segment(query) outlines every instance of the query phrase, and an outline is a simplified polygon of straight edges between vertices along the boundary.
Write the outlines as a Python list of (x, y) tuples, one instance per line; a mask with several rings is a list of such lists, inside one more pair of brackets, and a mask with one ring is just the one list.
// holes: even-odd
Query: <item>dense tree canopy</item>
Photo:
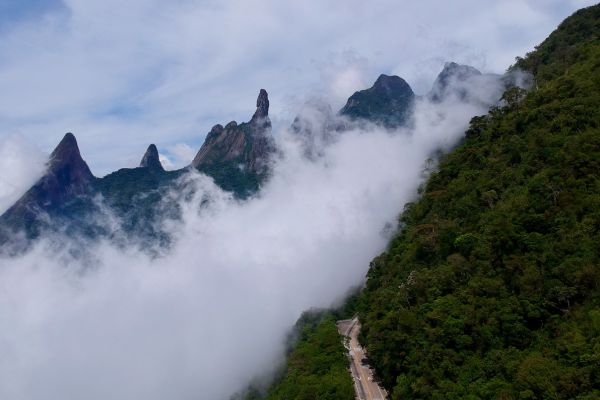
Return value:
[(394, 399), (587, 399), (600, 398), (600, 111), (600, 43), (598, 39), (600, 6), (582, 10), (568, 19), (539, 47), (515, 65), (535, 72), (536, 84), (527, 95), (515, 88), (505, 93), (503, 105), (492, 109), (488, 115), (474, 118), (461, 146), (442, 158), (437, 172), (422, 186), (420, 200), (407, 206), (401, 217), (401, 231), (386, 251), (372, 262), (359, 307), (363, 328), (362, 336), (382, 380)]
[[(600, 399), (600, 5), (581, 10), (563, 22), (549, 38), (511, 68), (528, 70), (536, 76), (533, 88), (527, 93), (518, 87), (507, 90), (500, 105), (491, 109), (488, 115), (473, 118), (461, 145), (441, 159), (438, 168), (421, 188), (418, 202), (407, 204), (400, 218), (401, 229), (386, 251), (372, 261), (364, 290), (346, 304), (347, 309), (357, 310), (363, 324), (362, 339), (380, 378), (394, 399)], [(286, 376), (269, 392), (272, 399), (352, 398), (347, 381), (339, 386), (346, 388), (333, 394), (323, 379), (329, 371), (342, 382), (342, 372), (349, 376), (342, 357), (333, 356), (339, 348), (332, 319), (307, 325), (296, 349), (289, 358)]]

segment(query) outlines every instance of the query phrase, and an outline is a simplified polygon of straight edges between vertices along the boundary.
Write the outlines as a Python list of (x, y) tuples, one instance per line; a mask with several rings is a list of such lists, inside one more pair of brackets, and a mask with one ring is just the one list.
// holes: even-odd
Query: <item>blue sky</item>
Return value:
[(252, 115), (259, 88), (268, 89), (275, 127), (285, 127), (307, 97), (323, 97), (337, 109), (354, 91), (369, 86), (380, 73), (397, 74), (405, 78), (418, 93), (425, 93), (446, 60), (466, 63), (488, 72), (502, 72), (514, 60), (545, 38), (561, 20), (577, 9), (595, 2), (585, 0), (478, 0), (436, 1), (383, 0), (365, 1), (298, 0), (282, 2), (275, 0), (180, 0), (167, 2), (156, 0), (0, 0), (0, 141), (18, 134), (45, 152), (50, 152), (67, 130), (76, 134), (83, 154), (96, 175), (101, 176), (117, 168), (136, 165), (148, 144), (154, 142), (175, 167), (187, 163), (213, 124), (244, 120)]
[(34, 20), (45, 13), (59, 10), (64, 7), (63, 3), (59, 0), (2, 0), (0, 3), (0, 29), (7, 29), (24, 20), (29, 19)]

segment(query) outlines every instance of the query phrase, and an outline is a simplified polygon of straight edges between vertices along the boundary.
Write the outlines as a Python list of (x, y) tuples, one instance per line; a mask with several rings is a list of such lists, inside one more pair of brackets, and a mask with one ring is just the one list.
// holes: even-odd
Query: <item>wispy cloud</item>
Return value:
[(257, 91), (263, 87), (270, 91), (273, 114), (286, 123), (306, 97), (316, 93), (336, 104), (380, 73), (399, 73), (419, 92), (424, 92), (446, 59), (467, 63), (486, 71), (502, 72), (518, 56), (540, 42), (568, 13), (593, 1), (509, 1), (505, 2), (462, 0), (457, 2), (405, 1), (345, 2), (343, 8), (335, 1), (264, 1), (250, 0), (208, 1), (192, 0), (170, 1), (65, 0), (61, 2), (23, 2), (0, 19), (0, 101), (0, 137), (19, 133), (31, 139), (48, 152), (65, 132), (73, 131), (79, 139), (84, 156), (98, 176), (120, 167), (133, 165), (150, 142), (155, 142), (166, 155), (176, 142), (198, 148), (212, 124), (245, 119), (251, 115)]
[[(176, 190), (172, 201), (180, 201), (184, 221), (171, 227), (176, 239), (173, 249), (155, 260), (130, 248), (117, 248), (109, 243), (74, 243), (75, 249), (87, 248), (89, 257), (83, 259), (71, 256), (68, 239), (60, 242), (67, 248), (60, 253), (43, 242), (21, 257), (0, 260), (0, 355), (0, 399), (55, 400), (69, 398), (132, 400), (228, 399), (231, 394), (243, 388), (255, 376), (270, 372), (282, 360), (285, 335), (303, 310), (313, 307), (326, 307), (340, 300), (350, 287), (362, 284), (370, 260), (385, 247), (401, 206), (414, 197), (426, 159), (439, 149), (449, 149), (462, 135), (470, 117), (486, 111), (479, 99), (498, 97), (502, 87), (497, 76), (488, 76), (485, 85), (469, 86), (474, 104), (463, 103), (454, 97), (439, 105), (420, 100), (415, 109), (414, 128), (390, 132), (373, 127), (338, 134), (334, 140), (315, 140), (318, 156), (307, 160), (302, 144), (290, 131), (282, 130), (276, 135), (281, 154), (274, 165), (273, 175), (258, 196), (242, 203), (217, 188), (208, 177), (192, 172), (185, 177), (196, 190), (194, 199)], [(317, 113), (307, 113), (317, 134), (323, 134)]]

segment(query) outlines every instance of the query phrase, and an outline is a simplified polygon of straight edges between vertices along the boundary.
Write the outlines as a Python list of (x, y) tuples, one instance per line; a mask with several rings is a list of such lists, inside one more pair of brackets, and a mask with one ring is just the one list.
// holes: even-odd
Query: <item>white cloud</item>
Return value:
[(198, 151), (188, 145), (184, 143), (177, 143), (167, 148), (169, 153), (174, 157), (174, 166), (181, 168), (182, 167), (190, 164)]
[[(186, 177), (197, 189), (195, 199), (181, 202), (184, 218), (183, 223), (172, 228), (177, 240), (172, 250), (156, 260), (129, 248), (118, 249), (107, 243), (84, 244), (92, 258), (73, 259), (67, 248), (59, 253), (42, 243), (24, 256), (0, 260), (0, 382), (0, 399), (56, 400), (70, 398), (130, 400), (187, 399), (226, 399), (259, 374), (269, 372), (281, 360), (285, 334), (304, 309), (332, 305), (351, 287), (362, 283), (371, 258), (383, 249), (390, 237), (381, 230), (394, 221), (403, 204), (413, 198), (421, 177), (424, 160), (438, 149), (447, 149), (460, 138), (471, 116), (484, 112), (486, 108), (450, 99), (444, 104), (417, 103), (414, 130), (388, 133), (377, 129), (346, 132), (321, 148), (313, 162), (304, 158), (300, 143), (288, 132), (278, 132), (277, 139), (284, 156), (274, 165), (274, 174), (259, 196), (242, 203), (216, 188), (209, 178), (194, 172)], [(484, 92), (500, 89), (486, 82)], [(184, 193), (174, 192), (174, 199), (187, 197)]]
[(22, 194), (40, 178), (44, 172), (47, 155), (40, 152), (39, 149), (27, 141), (19, 135), (12, 135), (0, 140), (0, 215), (5, 211), (16, 201), (20, 198)]
[[(185, 142), (197, 150), (212, 124), (248, 119), (252, 114), (258, 89), (265, 88), (270, 92), (273, 115), (281, 117), (307, 96), (320, 92), (336, 106), (361, 85), (369, 86), (380, 73), (396, 73), (406, 79), (418, 93), (425, 93), (446, 60), (470, 63), (484, 71), (502, 72), (517, 55), (522, 55), (546, 37), (565, 16), (590, 1), (505, 2), (462, 0), (456, 2), (422, 1), (405, 1), (346, 2), (343, 8), (335, 1), (268, 1), (248, 0), (210, 1), (191, 0), (170, 2), (157, 1), (64, 0), (64, 6), (15, 23), (0, 33), (0, 137), (17, 130), (49, 152), (67, 131), (73, 131), (85, 147), (84, 156), (97, 176), (130, 165), (152, 141), (162, 148)], [(363, 61), (350, 67), (347, 61), (348, 53)], [(340, 80), (330, 88), (332, 73)]]
[[(284, 334), (303, 309), (330, 305), (351, 286), (362, 282), (370, 259), (384, 248), (388, 238), (380, 231), (414, 195), (424, 160), (438, 147), (447, 148), (459, 138), (470, 117), (485, 111), (478, 106), (452, 102), (438, 106), (420, 103), (411, 134), (351, 131), (323, 149), (314, 163), (303, 159), (297, 143), (281, 130), (275, 135), (285, 154), (261, 196), (239, 204), (200, 174), (188, 177), (213, 201), (198, 212), (199, 199), (183, 204), (185, 224), (173, 228), (178, 240), (173, 251), (158, 259), (103, 243), (88, 244), (94, 261), (73, 260), (68, 252), (56, 254), (42, 244), (19, 259), (0, 259), (0, 398), (23, 399), (223, 399), (246, 383), (258, 372), (268, 370), (280, 359)], [(213, 124), (250, 118), (259, 87), (269, 89), (274, 120), (294, 111), (304, 97), (320, 94), (336, 104), (363, 84), (367, 86), (381, 73), (395, 73), (405, 78), (419, 94), (427, 91), (434, 77), (448, 58), (496, 73), (543, 39), (579, 2), (527, 2), (527, 10), (537, 16), (530, 21), (496, 16), (496, 2), (469, 0), (455, 2), (351, 1), (340, 7), (337, 1), (163, 1), (68, 0), (60, 10), (19, 24), (0, 34), (0, 206), (6, 207), (43, 172), (43, 156), (4, 132), (18, 132), (49, 152), (67, 130), (76, 133), (83, 155), (98, 176), (120, 167), (136, 165), (150, 142), (177, 167), (188, 162)]]

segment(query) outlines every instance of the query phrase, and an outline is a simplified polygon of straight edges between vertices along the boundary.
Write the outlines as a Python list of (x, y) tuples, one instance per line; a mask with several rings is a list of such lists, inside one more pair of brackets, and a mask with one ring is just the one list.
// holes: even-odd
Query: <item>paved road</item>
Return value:
[(351, 360), (350, 371), (355, 385), (356, 397), (359, 400), (385, 400), (387, 395), (384, 389), (380, 388), (373, 378), (373, 371), (367, 366), (362, 364), (361, 360), (366, 359), (365, 350), (361, 347), (358, 341), (358, 335), (360, 331), (360, 324), (357, 318), (349, 320), (338, 321), (338, 331), (343, 335), (349, 338), (347, 346)]

